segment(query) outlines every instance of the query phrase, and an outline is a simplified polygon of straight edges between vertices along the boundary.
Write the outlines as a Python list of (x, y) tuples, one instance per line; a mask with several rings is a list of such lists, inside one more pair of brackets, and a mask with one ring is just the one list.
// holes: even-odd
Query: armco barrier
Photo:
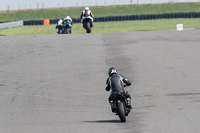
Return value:
[(55, 20), (50, 20), (50, 24), (55, 24), (60, 20), (58, 19), (53, 19)]
[[(143, 20), (160, 19), (164, 19), (181, 18), (200, 18), (200, 12), (192, 12), (188, 13), (173, 13), (159, 14), (155, 14), (141, 15), (137, 15), (121, 16), (114, 16), (102, 17), (98, 17), (94, 18), (94, 22), (101, 22), (116, 21), (120, 21), (137, 20)], [(32, 20), (30, 21), (24, 21), (24, 25), (43, 25), (43, 20)], [(73, 18), (73, 23), (81, 23), (81, 22), (80, 18)], [(50, 19), (50, 24), (55, 24), (57, 23), (59, 19)]]
[(43, 20), (32, 20), (30, 21), (23, 21), (24, 25), (43, 25)]

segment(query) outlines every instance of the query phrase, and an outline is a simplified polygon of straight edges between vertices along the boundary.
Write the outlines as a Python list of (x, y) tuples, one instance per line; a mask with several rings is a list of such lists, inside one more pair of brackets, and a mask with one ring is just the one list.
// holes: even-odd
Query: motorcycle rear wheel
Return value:
[(117, 106), (117, 114), (119, 117), (121, 121), (122, 122), (126, 122), (126, 118), (125, 114), (124, 105), (122, 102), (119, 102)]

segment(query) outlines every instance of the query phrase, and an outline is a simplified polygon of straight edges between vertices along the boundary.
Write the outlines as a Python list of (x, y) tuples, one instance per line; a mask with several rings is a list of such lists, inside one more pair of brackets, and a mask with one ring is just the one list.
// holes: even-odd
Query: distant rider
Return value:
[(66, 16), (66, 18), (64, 18), (62, 24), (64, 27), (65, 28), (66, 28), (65, 25), (67, 23), (71, 24), (69, 25), (70, 27), (70, 34), (71, 32), (71, 31), (73, 23), (72, 18), (71, 20), (70, 16)]
[(106, 82), (106, 86), (107, 85), (105, 89), (107, 90), (105, 91), (110, 91), (111, 89), (111, 95), (110, 93), (109, 99), (108, 99), (111, 106), (113, 113), (115, 109), (113, 102), (113, 98), (112, 96), (113, 92), (124, 92), (127, 98), (128, 104), (128, 108), (132, 109), (131, 102), (131, 97), (129, 93), (128, 94), (128, 90), (127, 92), (124, 87), (126, 86), (130, 86), (131, 84), (131, 82), (127, 79), (122, 76), (123, 75), (117, 74), (117, 70), (113, 67), (112, 67), (108, 70), (108, 74), (109, 76)]
[(82, 24), (83, 22), (83, 17), (90, 16), (91, 16), (91, 25), (93, 28), (93, 23), (94, 17), (92, 13), (89, 9), (89, 7), (85, 7), (85, 8), (82, 12), (80, 17)]
[(57, 34), (58, 32), (59, 34), (61, 29), (62, 31), (62, 27), (63, 19), (59, 19), (59, 20), (56, 25)]
[(69, 17), (71, 16), (65, 16), (67, 17), (63, 19), (63, 23), (68, 20), (69, 20), (70, 24), (73, 25), (73, 22), (71, 18)]

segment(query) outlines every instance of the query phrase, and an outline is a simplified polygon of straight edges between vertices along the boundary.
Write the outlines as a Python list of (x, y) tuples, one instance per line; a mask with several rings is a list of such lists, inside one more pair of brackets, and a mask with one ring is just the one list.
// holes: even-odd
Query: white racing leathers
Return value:
[(63, 20), (61, 18), (57, 23), (56, 28), (58, 34), (62, 28), (62, 26)]
[(61, 18), (58, 22), (58, 26), (62, 26), (62, 24), (63, 20)]
[(91, 19), (92, 23), (94, 19), (93, 20), (94, 17), (91, 11), (89, 10), (83, 10), (83, 11), (80, 17), (81, 18), (81, 22), (83, 22), (83, 20), (87, 18)]

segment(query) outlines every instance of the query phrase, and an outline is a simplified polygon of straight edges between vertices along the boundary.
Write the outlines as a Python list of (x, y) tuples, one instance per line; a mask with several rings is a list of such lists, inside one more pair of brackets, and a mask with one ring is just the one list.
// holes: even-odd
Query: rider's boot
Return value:
[(93, 22), (91, 20), (90, 25), (92, 29), (93, 26)]
[(128, 103), (127, 107), (131, 109), (132, 109), (131, 103), (131, 99), (129, 98), (127, 98), (127, 103)]
[(113, 101), (110, 101), (111, 108), (112, 112), (115, 112), (116, 111), (116, 107), (114, 105)]
[(83, 22), (82, 25), (83, 23), (83, 28), (85, 28), (85, 26)]

